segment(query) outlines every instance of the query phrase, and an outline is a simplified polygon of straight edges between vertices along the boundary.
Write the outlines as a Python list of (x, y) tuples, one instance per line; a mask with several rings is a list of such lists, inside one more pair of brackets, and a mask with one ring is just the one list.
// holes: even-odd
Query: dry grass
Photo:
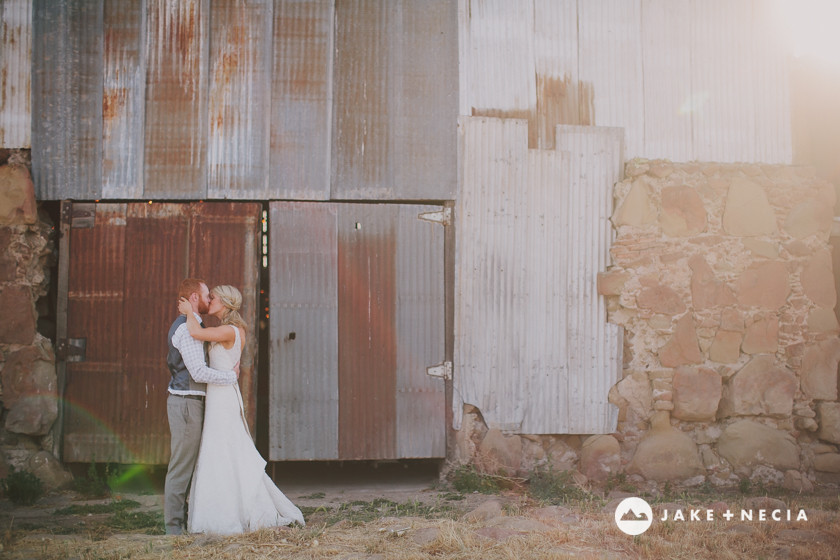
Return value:
[[(840, 500), (835, 496), (789, 496), (784, 500), (792, 510), (806, 509), (808, 522), (737, 521), (687, 522), (657, 520), (645, 534), (630, 538), (615, 527), (612, 508), (595, 499), (565, 505), (574, 521), (542, 520), (548, 527), (537, 524), (537, 509), (545, 505), (513, 492), (503, 496), (471, 495), (461, 511), (440, 507), (423, 508), (416, 504), (378, 503), (382, 516), (371, 515), (374, 506), (343, 504), (311, 513), (306, 528), (267, 530), (232, 537), (198, 536), (170, 537), (132, 533), (97, 532), (97, 528), (71, 535), (55, 535), (45, 528), (25, 529), (6, 528), (1, 556), (13, 559), (33, 558), (95, 560), (208, 559), (384, 559), (407, 560), (432, 558), (441, 560), (472, 559), (503, 560), (581, 558), (716, 558), (727, 559), (753, 558), (835, 559), (840, 548)], [(463, 521), (461, 514), (483, 500), (497, 499), (504, 503), (504, 517), (489, 521)], [(722, 498), (733, 510), (742, 506), (744, 496), (680, 495), (671, 499), (680, 505), (703, 507)], [(532, 531), (498, 521), (533, 524)], [(347, 514), (336, 522), (335, 513)]]

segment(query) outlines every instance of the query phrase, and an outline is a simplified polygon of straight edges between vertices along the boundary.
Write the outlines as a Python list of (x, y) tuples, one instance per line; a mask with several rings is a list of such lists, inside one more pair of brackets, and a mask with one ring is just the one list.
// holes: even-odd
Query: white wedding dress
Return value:
[[(249, 433), (245, 419), (242, 399), (238, 384), (228, 385), (207, 384), (205, 414), (201, 444), (192, 483), (189, 504), (188, 529), (190, 533), (236, 534), (268, 527), (284, 526), (296, 522), (305, 525), (302, 513), (275, 485), (265, 471), (266, 462), (256, 449)], [(221, 370), (232, 370), (241, 355), (241, 342), (238, 328), (231, 326), (236, 332), (235, 345), (229, 350), (219, 343), (212, 344), (209, 353), (210, 367)]]

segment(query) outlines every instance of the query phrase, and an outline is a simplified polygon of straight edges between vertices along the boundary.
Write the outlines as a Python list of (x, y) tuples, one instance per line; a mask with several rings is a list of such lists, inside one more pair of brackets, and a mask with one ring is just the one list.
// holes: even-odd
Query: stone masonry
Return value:
[(72, 482), (72, 477), (51, 453), (52, 439), (50, 432), (58, 413), (56, 366), (52, 342), (37, 332), (36, 301), (48, 291), (50, 261), (52, 257), (51, 224), (39, 216), (29, 169), (27, 152), (0, 150), (0, 265), (0, 414), (0, 478), (7, 476), (11, 468), (30, 471), (41, 479), (47, 489), (59, 488)]
[[(573, 469), (590, 480), (601, 482), (622, 473), (638, 483), (672, 481), (685, 485), (734, 485), (744, 478), (806, 491), (816, 483), (840, 483), (840, 403), (838, 399), (838, 362), (840, 358), (840, 327), (835, 315), (836, 293), (829, 240), (835, 202), (834, 186), (816, 176), (813, 169), (775, 165), (675, 163), (634, 159), (626, 164), (624, 180), (615, 186), (613, 224), (617, 235), (611, 250), (612, 266), (598, 277), (598, 291), (608, 299), (608, 320), (625, 328), (624, 377), (610, 391), (610, 401), (620, 409), (617, 433), (597, 436), (523, 436), (474, 430), (458, 436), (455, 461), (473, 461), (480, 469), (521, 473), (545, 463), (562, 470)], [(480, 411), (466, 410), (465, 424), (480, 424)], [(461, 439), (479, 436), (470, 459)]]

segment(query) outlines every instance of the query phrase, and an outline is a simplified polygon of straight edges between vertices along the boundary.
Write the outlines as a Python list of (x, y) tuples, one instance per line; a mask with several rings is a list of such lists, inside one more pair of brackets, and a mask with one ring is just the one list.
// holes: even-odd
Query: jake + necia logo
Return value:
[(620, 502), (615, 512), (615, 522), (619, 529), (626, 534), (633, 536), (639, 535), (643, 533), (651, 526), (653, 519), (653, 514), (651, 506), (644, 499), (636, 497), (629, 497)]

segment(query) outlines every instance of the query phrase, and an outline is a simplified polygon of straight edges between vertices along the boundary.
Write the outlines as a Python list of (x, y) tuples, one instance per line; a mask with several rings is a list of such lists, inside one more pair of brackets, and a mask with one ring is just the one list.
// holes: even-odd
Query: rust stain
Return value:
[(103, 113), (103, 120), (106, 127), (110, 128), (110, 124), (121, 117), (128, 98), (128, 88), (113, 88), (104, 90), (103, 95), (103, 103), (102, 107)]
[(528, 120), (529, 149), (537, 149), (550, 150), (555, 148), (555, 127), (560, 124), (579, 125), (590, 125), (594, 122), (593, 91), (592, 85), (581, 81), (573, 82), (569, 76), (562, 78), (536, 75), (537, 101), (535, 110), (509, 110), (478, 108), (473, 107), (471, 112), (472, 116)]

